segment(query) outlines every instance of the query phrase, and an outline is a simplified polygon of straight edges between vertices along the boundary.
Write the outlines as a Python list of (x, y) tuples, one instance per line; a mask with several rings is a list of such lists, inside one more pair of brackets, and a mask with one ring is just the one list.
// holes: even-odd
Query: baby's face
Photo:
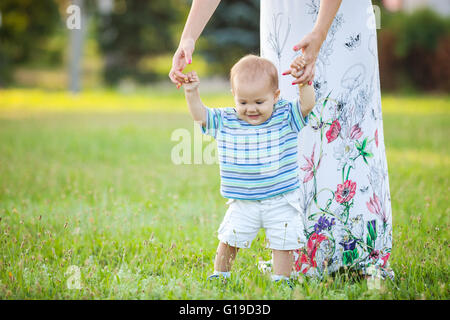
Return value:
[(272, 87), (271, 89), (270, 82), (266, 79), (260, 79), (251, 83), (249, 83), (236, 79), (232, 91), (234, 96), (237, 113), (239, 118), (253, 125), (257, 125), (262, 123), (269, 119), (272, 114), (274, 104), (277, 102), (280, 91), (278, 88), (275, 92)]

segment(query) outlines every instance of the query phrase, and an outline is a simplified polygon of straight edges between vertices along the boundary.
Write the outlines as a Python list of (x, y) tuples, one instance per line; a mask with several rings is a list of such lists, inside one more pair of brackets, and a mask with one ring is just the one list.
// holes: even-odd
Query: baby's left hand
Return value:
[(299, 55), (300, 56), (297, 56), (291, 64), (290, 67), (290, 69), (285, 71), (282, 75), (286, 75), (291, 74), (293, 77), (298, 78), (303, 74), (306, 64), (305, 60), (303, 56)]

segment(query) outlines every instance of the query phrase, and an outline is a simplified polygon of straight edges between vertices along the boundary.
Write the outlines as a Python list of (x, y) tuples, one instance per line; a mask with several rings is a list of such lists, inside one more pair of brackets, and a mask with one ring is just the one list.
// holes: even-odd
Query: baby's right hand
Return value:
[(183, 83), (184, 89), (187, 91), (192, 91), (198, 88), (200, 83), (199, 77), (195, 71), (194, 71), (187, 73), (187, 82)]

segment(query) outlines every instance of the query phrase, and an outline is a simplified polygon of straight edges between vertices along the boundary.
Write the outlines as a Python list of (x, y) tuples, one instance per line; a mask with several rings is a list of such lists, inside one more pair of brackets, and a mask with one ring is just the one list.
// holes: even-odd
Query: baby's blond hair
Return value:
[(249, 54), (240, 59), (232, 68), (230, 72), (230, 81), (232, 89), (234, 89), (234, 84), (237, 77), (239, 80), (247, 82), (252, 82), (266, 76), (270, 83), (270, 86), (275, 92), (278, 88), (278, 72), (274, 64), (269, 60), (255, 55)]

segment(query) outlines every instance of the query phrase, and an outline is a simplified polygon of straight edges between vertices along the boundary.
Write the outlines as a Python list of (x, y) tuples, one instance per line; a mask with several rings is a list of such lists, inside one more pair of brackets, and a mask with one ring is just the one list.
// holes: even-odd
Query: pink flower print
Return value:
[(383, 261), (383, 266), (382, 264), (383, 269), (385, 267), (388, 260), (390, 256), (390, 253), (388, 253), (382, 257), (381, 258)]
[[(295, 267), (296, 271), (301, 271), (306, 274), (311, 267), (317, 267), (317, 263), (315, 258), (316, 252), (321, 242), (329, 238), (324, 235), (313, 233), (309, 239), (308, 238), (307, 247), (305, 251), (303, 248), (303, 253), (299, 259), (295, 263)], [(303, 264), (306, 264), (306, 266), (302, 271), (301, 269)], [(297, 253), (300, 253), (299, 249)]]
[(370, 198), (369, 202), (366, 202), (367, 207), (370, 212), (378, 216), (382, 219), (383, 223), (387, 223), (387, 219), (385, 213), (385, 212), (379, 199), (376, 195), (377, 194), (373, 193), (373, 198)]
[(335, 198), (338, 203), (344, 203), (350, 201), (354, 196), (356, 192), (356, 182), (352, 182), (351, 180), (348, 180), (343, 183), (345, 184), (338, 184), (336, 193), (335, 194)]
[(379, 143), (378, 136), (378, 129), (376, 129), (375, 134), (375, 140), (376, 146), (377, 148)]
[(304, 157), (307, 162), (307, 163), (305, 166), (301, 167), (301, 170), (308, 172), (303, 181), (303, 183), (305, 183), (309, 181), (313, 178), (314, 175), (316, 170), (319, 168), (322, 156), (320, 158), (316, 168), (314, 164), (315, 145), (316, 144), (314, 144), (312, 153), (310, 158), (309, 158), (305, 156)]
[(379, 256), (379, 250), (374, 250), (369, 254), (369, 258), (371, 258), (373, 260), (378, 260)]
[(356, 124), (351, 128), (350, 137), (350, 138), (354, 140), (355, 139), (359, 139), (362, 135), (363, 133), (361, 129), (358, 124)]
[(329, 129), (326, 133), (326, 137), (329, 143), (333, 141), (337, 138), (340, 133), (341, 129), (341, 126), (338, 120), (334, 120), (331, 125)]

